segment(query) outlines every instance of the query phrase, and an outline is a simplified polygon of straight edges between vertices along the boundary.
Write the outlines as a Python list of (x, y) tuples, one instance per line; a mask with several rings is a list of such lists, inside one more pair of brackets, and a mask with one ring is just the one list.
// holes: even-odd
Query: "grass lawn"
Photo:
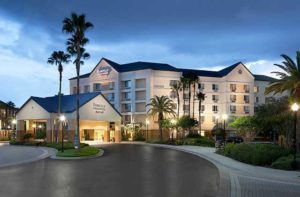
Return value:
[(101, 150), (101, 153), (103, 150), (93, 147), (92, 147), (87, 146), (83, 147), (79, 150), (74, 149), (70, 149), (64, 150), (64, 152), (59, 151), (57, 152), (57, 156), (64, 157), (77, 157), (90, 156), (98, 154)]

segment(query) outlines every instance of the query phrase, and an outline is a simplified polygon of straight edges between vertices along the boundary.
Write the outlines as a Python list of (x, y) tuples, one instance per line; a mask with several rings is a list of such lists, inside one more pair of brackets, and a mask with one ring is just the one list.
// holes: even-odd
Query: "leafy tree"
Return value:
[(9, 106), (15, 108), (16, 106), (14, 102), (10, 101), (8, 101), (7, 104)]
[(246, 116), (242, 117), (235, 119), (236, 120), (230, 123), (230, 127), (236, 128), (237, 130), (238, 135), (245, 136), (249, 135), (250, 137), (250, 139), (252, 139), (254, 138), (258, 127), (259, 127), (257, 124), (256, 117), (254, 116)]
[(62, 31), (66, 33), (71, 36), (69, 37), (67, 41), (67, 50), (69, 54), (75, 58), (74, 62), (76, 66), (77, 81), (76, 106), (76, 123), (74, 139), (74, 144), (75, 148), (80, 149), (79, 127), (79, 94), (80, 92), (79, 87), (80, 65), (84, 65), (84, 59), (88, 59), (90, 57), (89, 53), (86, 52), (85, 46), (88, 42), (89, 41), (85, 34), (87, 30), (93, 27), (93, 23), (86, 21), (85, 14), (79, 15), (75, 14), (77, 13), (72, 13), (69, 19), (67, 16), (63, 21), (63, 24)]
[(188, 130), (190, 134), (190, 129), (196, 125), (197, 123), (198, 122), (194, 119), (186, 115), (184, 117), (183, 115), (180, 119), (179, 117), (178, 123), (178, 126), (184, 130)]
[(160, 140), (163, 140), (162, 131), (163, 121), (166, 116), (170, 115), (175, 116), (176, 114), (176, 113), (173, 109), (173, 101), (166, 96), (155, 96), (155, 97), (150, 99), (150, 103), (149, 103), (145, 106), (149, 106), (150, 108), (147, 112), (147, 114), (153, 117), (154, 117), (158, 116), (158, 120), (160, 136)]
[[(62, 63), (69, 63), (70, 61), (70, 55), (68, 54), (66, 54), (62, 51), (54, 51), (48, 59), (47, 63), (54, 65), (55, 65), (58, 67), (59, 77), (59, 89), (58, 96), (59, 100), (58, 105), (58, 117), (60, 116), (61, 112), (61, 93), (62, 77), (63, 67)], [(58, 142), (58, 127), (56, 130), (56, 142)]]

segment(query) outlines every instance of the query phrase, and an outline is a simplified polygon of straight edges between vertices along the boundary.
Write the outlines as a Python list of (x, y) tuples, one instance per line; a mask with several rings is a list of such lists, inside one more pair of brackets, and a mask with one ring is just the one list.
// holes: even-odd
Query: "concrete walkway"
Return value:
[(12, 146), (7, 144), (1, 143), (0, 146), (0, 167), (5, 167), (20, 164), (31, 162), (47, 158), (53, 154), (53, 149), (42, 147), (37, 147), (17, 146)]
[(300, 172), (279, 170), (245, 164), (223, 156), (215, 153), (215, 148), (211, 148), (194, 146), (181, 146), (159, 145), (154, 145), (178, 150), (188, 152), (197, 155), (206, 159), (210, 161), (216, 165), (219, 169), (221, 178), (220, 183), (220, 188), (218, 196), (245, 197), (267, 197), (300, 196)]

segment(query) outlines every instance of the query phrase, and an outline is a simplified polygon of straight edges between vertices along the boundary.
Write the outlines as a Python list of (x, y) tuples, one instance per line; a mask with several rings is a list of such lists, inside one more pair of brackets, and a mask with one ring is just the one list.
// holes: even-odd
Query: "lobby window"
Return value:
[(230, 105), (230, 109), (231, 113), (236, 113), (236, 106), (234, 105)]
[(245, 103), (249, 103), (250, 101), (250, 96), (248, 95), (244, 95), (244, 101)]
[(236, 92), (236, 84), (230, 84), (230, 88), (231, 92)]
[(259, 87), (258, 86), (254, 86), (254, 93), (260, 92), (259, 91)]
[(236, 95), (230, 95), (230, 101), (232, 102), (236, 102)]
[(218, 84), (212, 84), (212, 90), (214, 91), (218, 91), (219, 89), (219, 88)]
[(198, 83), (198, 89), (200, 90), (204, 90), (205, 86), (204, 83), (200, 83), (199, 85)]
[(249, 106), (244, 106), (244, 111), (247, 115), (250, 111), (250, 110)]
[(169, 85), (172, 86), (178, 83), (180, 81), (176, 80), (170, 80)]
[(132, 81), (128, 80), (123, 82), (125, 90), (126, 89), (130, 89), (131, 87), (131, 82)]
[(250, 85), (244, 85), (244, 91), (247, 93), (251, 92), (250, 91)]
[(101, 91), (101, 84), (99, 83), (94, 83), (94, 91)]
[(90, 86), (89, 85), (85, 85), (84, 88), (84, 93), (86, 93), (90, 92)]
[(213, 105), (212, 107), (212, 111), (215, 113), (219, 112), (218, 111), (218, 106), (217, 105)]
[(219, 100), (219, 95), (212, 95), (212, 99), (214, 102), (218, 102)]

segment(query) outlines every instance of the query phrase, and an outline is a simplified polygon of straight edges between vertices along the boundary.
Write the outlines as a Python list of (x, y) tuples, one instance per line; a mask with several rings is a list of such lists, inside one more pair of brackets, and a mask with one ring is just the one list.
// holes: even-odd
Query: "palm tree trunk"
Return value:
[(189, 104), (188, 102), (189, 108), (189, 118), (191, 116), (191, 112), (190, 108), (191, 104), (191, 84), (189, 81), (188, 87), (189, 85), (188, 89), (189, 95)]
[[(80, 63), (79, 54), (77, 55), (76, 64), (77, 81), (76, 98), (76, 125), (74, 137), (74, 145), (75, 149), (80, 149), (80, 138), (79, 134), (80, 124), (79, 107), (79, 102), (80, 102), (79, 98), (80, 88), (79, 83), (80, 67)], [(76, 52), (80, 53), (80, 51), (79, 50)], [(77, 48), (79, 49), (79, 47)]]
[(178, 90), (176, 91), (177, 97), (177, 120), (179, 117), (179, 108), (180, 104), (179, 91)]
[(201, 102), (202, 104), (201, 99), (199, 99), (199, 108), (198, 106), (199, 114), (199, 129), (201, 134), (201, 125), (202, 127), (201, 123), (202, 125), (201, 120)]
[(193, 109), (192, 114), (193, 120), (194, 118), (194, 111), (195, 97), (195, 90), (196, 86), (195, 88), (196, 84), (194, 81), (193, 86), (193, 103), (192, 107), (193, 105), (192, 111)]
[[(61, 113), (61, 91), (62, 75), (62, 67), (63, 66), (59, 65), (59, 86), (58, 101), (58, 117), (60, 117)], [(56, 137), (55, 135), (56, 139), (55, 138), (56, 142), (57, 144), (58, 142), (58, 135), (60, 126), (60, 122), (59, 120), (57, 125), (56, 132)]]
[(163, 114), (161, 113), (159, 113), (158, 122), (159, 120), (159, 128), (160, 136), (160, 140), (163, 141), (163, 137), (162, 126)]

